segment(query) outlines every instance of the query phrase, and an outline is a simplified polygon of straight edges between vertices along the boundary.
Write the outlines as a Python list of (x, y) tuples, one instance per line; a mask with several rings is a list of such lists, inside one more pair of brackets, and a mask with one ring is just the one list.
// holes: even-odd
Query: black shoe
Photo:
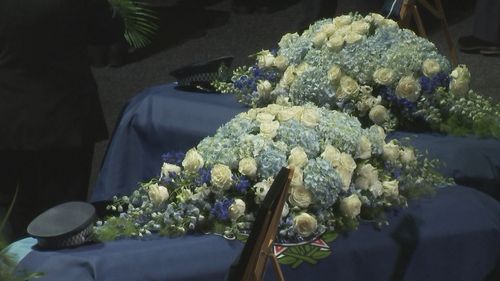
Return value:
[(497, 54), (500, 50), (500, 44), (482, 40), (473, 36), (466, 36), (458, 38), (458, 42), (461, 51), (468, 52), (476, 52), (474, 53), (480, 52), (486, 54)]

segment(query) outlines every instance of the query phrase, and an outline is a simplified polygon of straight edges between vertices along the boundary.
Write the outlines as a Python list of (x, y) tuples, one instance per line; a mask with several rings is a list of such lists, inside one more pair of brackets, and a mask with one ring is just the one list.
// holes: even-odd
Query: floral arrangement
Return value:
[(281, 39), (276, 50), (265, 50), (256, 54), (256, 63), (249, 67), (240, 67), (235, 70), (230, 82), (214, 81), (213, 85), (221, 92), (235, 94), (241, 102), (254, 107), (261, 107), (271, 103), (301, 105), (311, 102), (317, 105), (348, 113), (358, 117), (364, 127), (376, 124), (388, 130), (399, 129), (417, 131), (433, 131), (460, 135), (471, 134), (486, 136), (500, 137), (500, 105), (469, 90), (470, 73), (464, 64), (452, 70), (449, 61), (439, 53), (433, 43), (416, 35), (410, 30), (399, 28), (396, 22), (376, 14), (370, 14), (364, 17), (356, 13), (316, 22), (301, 34), (285, 34)]
[(197, 231), (204, 233), (210, 232), (222, 234), (226, 237), (243, 237), (249, 233), (257, 211), (273, 181), (273, 177), (284, 166), (293, 167), (294, 171), (289, 198), (283, 211), (279, 231), (279, 242), (299, 242), (329, 232), (340, 232), (355, 228), (362, 217), (384, 222), (383, 213), (386, 208), (406, 205), (407, 198), (429, 192), (437, 185), (449, 182), (434, 171), (436, 162), (428, 160), (412, 148), (395, 140), (385, 143), (385, 131), (377, 125), (364, 129), (356, 118), (344, 113), (317, 107), (311, 104), (300, 106), (287, 106), (272, 104), (264, 108), (252, 109), (237, 116), (219, 129), (214, 136), (203, 139), (196, 148), (192, 148), (186, 153), (166, 153), (160, 176), (140, 185), (131, 196), (115, 197), (114, 203), (108, 207), (120, 214), (100, 223), (95, 232), (102, 241), (125, 236), (142, 236), (153, 232), (171, 236)]

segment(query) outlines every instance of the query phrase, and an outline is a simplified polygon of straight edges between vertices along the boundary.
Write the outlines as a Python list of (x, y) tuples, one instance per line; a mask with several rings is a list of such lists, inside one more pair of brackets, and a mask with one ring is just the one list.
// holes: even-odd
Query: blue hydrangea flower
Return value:
[(317, 205), (323, 208), (330, 208), (336, 201), (342, 185), (342, 181), (338, 173), (328, 161), (323, 159), (310, 159), (304, 170), (304, 183), (305, 187), (312, 191)]

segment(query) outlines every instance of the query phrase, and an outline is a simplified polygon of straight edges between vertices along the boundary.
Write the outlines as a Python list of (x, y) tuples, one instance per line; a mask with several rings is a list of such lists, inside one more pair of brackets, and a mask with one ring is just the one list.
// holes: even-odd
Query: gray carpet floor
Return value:
[[(213, 0), (185, 1), (147, 0), (155, 6), (160, 19), (160, 27), (152, 45), (142, 50), (137, 50), (129, 55), (127, 63), (120, 67), (108, 67), (94, 68), (94, 74), (98, 83), (102, 103), (109, 131), (112, 132), (124, 104), (135, 95), (149, 87), (175, 81), (168, 73), (179, 67), (195, 62), (200, 62), (221, 56), (230, 55), (235, 57), (234, 65), (250, 64), (252, 60), (247, 56), (263, 49), (274, 48), (284, 33), (298, 31), (308, 12), (303, 3), (291, 0), (279, 7), (264, 7), (250, 13), (236, 13), (231, 7), (232, 2), (228, 0), (222, 1)], [(459, 62), (468, 66), (472, 75), (472, 88), (481, 94), (500, 101), (500, 56), (484, 56), (477, 54), (467, 54), (458, 52)], [(473, 23), (473, 6), (466, 0), (445, 1), (445, 8), (449, 20), (451, 33), (456, 47), (458, 37), (471, 34)], [(447, 44), (438, 23), (431, 18), (424, 18), (430, 41), (435, 43), (442, 53), (448, 55)], [(91, 181), (91, 189), (94, 185), (107, 145), (107, 140), (96, 145)], [(332, 11), (332, 16), (355, 11), (356, 7), (352, 1), (339, 1), (336, 11)], [(448, 8), (447, 3), (451, 1), (454, 6)]]

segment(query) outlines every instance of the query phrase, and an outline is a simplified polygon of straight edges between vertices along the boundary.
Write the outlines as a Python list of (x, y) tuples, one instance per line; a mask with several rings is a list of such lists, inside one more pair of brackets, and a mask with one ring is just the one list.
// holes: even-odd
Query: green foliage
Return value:
[(96, 228), (95, 233), (97, 240), (105, 242), (106, 241), (110, 241), (118, 239), (118, 238), (134, 236), (138, 234), (138, 229), (133, 222), (121, 217), (110, 217), (102, 227)]
[(122, 17), (125, 27), (124, 37), (131, 46), (138, 48), (144, 47), (150, 44), (153, 36), (158, 28), (157, 23), (158, 19), (153, 11), (144, 6), (147, 5), (133, 0), (108, 0), (111, 5), (118, 14)]

